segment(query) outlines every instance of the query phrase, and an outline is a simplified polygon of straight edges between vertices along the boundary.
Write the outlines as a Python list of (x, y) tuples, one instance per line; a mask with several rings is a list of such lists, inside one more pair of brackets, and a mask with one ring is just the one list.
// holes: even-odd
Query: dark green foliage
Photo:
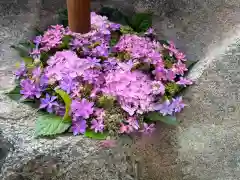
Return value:
[(160, 121), (167, 124), (172, 125), (178, 125), (179, 123), (176, 118), (175, 116), (162, 116), (160, 113), (156, 112), (151, 112), (147, 114), (146, 113), (145, 117), (148, 121), (152, 121), (155, 122)]
[(60, 50), (65, 49), (69, 49), (69, 43), (71, 42), (72, 38), (72, 36), (68, 35), (64, 36), (62, 39), (62, 43), (59, 47)]
[[(125, 14), (119, 10), (118, 9), (104, 6), (102, 6), (98, 13), (100, 15), (108, 17), (109, 20), (116, 23), (120, 23), (119, 24), (128, 26), (133, 30), (128, 29), (127, 33), (128, 32), (133, 32), (137, 33), (144, 32), (149, 28), (152, 26), (152, 14), (148, 13), (134, 13), (133, 15), (129, 15), (131, 16)], [(68, 16), (67, 9), (63, 9), (59, 11), (59, 23), (64, 25), (66, 27), (68, 24)], [(126, 33), (126, 29), (122, 31), (125, 33)]]
[(90, 138), (98, 140), (104, 140), (108, 137), (108, 133), (107, 132), (99, 133), (95, 133), (95, 132), (91, 130), (87, 130), (84, 134), (84, 136)]
[(61, 24), (65, 27), (69, 26), (68, 25), (68, 16), (67, 12), (68, 14), (67, 9), (61, 9), (61, 11), (60, 9), (58, 13), (59, 17), (59, 24)]
[(134, 31), (139, 33), (142, 32), (146, 32), (152, 25), (152, 15), (148, 13), (135, 13), (137, 14), (132, 15), (134, 16), (126, 17), (125, 21), (126, 20), (127, 25), (131, 27)]
[(165, 86), (165, 88), (166, 94), (171, 96), (172, 98), (175, 94), (176, 96), (176, 93), (178, 93), (180, 89), (179, 85), (178, 85), (174, 82), (168, 82)]
[(100, 15), (108, 17), (108, 18), (110, 21), (118, 23), (123, 25), (127, 25), (126, 21), (126, 17), (127, 18), (125, 14), (122, 13), (122, 12), (115, 8), (105, 7), (103, 5), (99, 12), (96, 12)]
[(71, 125), (71, 121), (64, 121), (61, 117), (51, 114), (39, 114), (38, 118), (36, 122), (35, 131), (35, 135), (36, 137), (43, 136), (53, 136), (59, 134), (61, 134), (65, 132), (69, 129)]

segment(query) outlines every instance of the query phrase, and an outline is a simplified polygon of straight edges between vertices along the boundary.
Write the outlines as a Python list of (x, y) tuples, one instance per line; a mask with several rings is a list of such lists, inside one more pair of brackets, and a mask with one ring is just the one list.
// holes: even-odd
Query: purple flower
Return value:
[(76, 38), (72, 40), (70, 44), (70, 45), (74, 47), (72, 47), (73, 49), (73, 50), (78, 48), (82, 46), (83, 46), (83, 45), (82, 41)]
[(180, 61), (178, 61), (178, 63), (173, 64), (172, 69), (172, 71), (176, 74), (180, 75), (184, 75), (184, 72), (188, 70), (185, 64)]
[(76, 88), (72, 90), (71, 97), (74, 97), (72, 98), (77, 97), (81, 97), (80, 90), (79, 88)]
[(120, 30), (121, 26), (120, 24), (113, 23), (110, 25), (110, 29), (114, 31), (119, 30)]
[(153, 132), (155, 129), (155, 124), (151, 124), (149, 125), (146, 123), (144, 123), (143, 126), (143, 130), (141, 130), (139, 131), (145, 134), (149, 134), (153, 133)]
[(87, 59), (89, 62), (91, 68), (96, 67), (100, 67), (101, 66), (100, 62), (101, 60), (94, 57), (93, 58), (89, 57), (87, 57)]
[(152, 88), (153, 94), (158, 95), (159, 94), (163, 95), (165, 92), (165, 86), (160, 82), (162, 81), (153, 81), (152, 86)]
[(174, 112), (181, 112), (182, 109), (186, 106), (183, 102), (181, 95), (180, 97), (174, 98), (173, 97), (172, 101), (171, 105), (170, 105)]
[(134, 117), (129, 117), (127, 121), (127, 122), (129, 125), (130, 126), (134, 129), (137, 130), (140, 128), (139, 124), (136, 118)]
[(36, 47), (38, 47), (42, 40), (42, 36), (40, 35), (41, 36), (36, 36), (34, 40), (33, 41), (36, 45)]
[(173, 111), (173, 106), (171, 106), (171, 104), (169, 100), (167, 100), (162, 104), (155, 105), (154, 110), (158, 111), (162, 114), (164, 115), (162, 116), (171, 115), (172, 115)]
[(119, 62), (118, 65), (122, 70), (127, 71), (131, 71), (132, 67), (133, 69), (134, 64), (132, 60), (129, 60), (129, 61), (122, 63)]
[(108, 49), (102, 45), (95, 47), (92, 51), (93, 54), (94, 52), (94, 55), (98, 56), (107, 57), (108, 55)]
[(33, 49), (33, 51), (29, 54), (35, 59), (34, 62), (36, 59), (40, 59), (40, 55), (41, 53), (39, 49), (37, 48)]
[(167, 80), (167, 72), (169, 72), (165, 69), (161, 67), (157, 67), (155, 70), (156, 79), (160, 81), (162, 80), (165, 81)]
[(20, 83), (21, 89), (20, 93), (22, 94), (24, 99), (28, 98), (33, 99), (34, 97), (39, 98), (41, 95), (41, 90), (39, 86), (40, 85), (35, 84), (33, 80), (27, 79), (23, 80)]
[(94, 103), (92, 102), (87, 101), (89, 100), (83, 99), (81, 101), (73, 100), (71, 105), (71, 109), (74, 116), (77, 117), (81, 117), (86, 119), (90, 117), (91, 114), (93, 114), (93, 107)]
[(153, 28), (149, 28), (145, 33), (145, 35), (155, 35), (155, 30)]
[(41, 67), (37, 67), (32, 71), (33, 77), (34, 78), (39, 78), (40, 77), (42, 72)]
[(67, 77), (63, 77), (65, 78), (59, 82), (61, 83), (59, 85), (61, 89), (65, 91), (69, 94), (75, 89), (77, 89), (78, 85), (78, 82), (77, 82), (73, 79), (68, 76)]
[(175, 72), (171, 70), (168, 70), (166, 74), (167, 80), (171, 81), (175, 81), (174, 80), (176, 76)]
[(176, 82), (176, 84), (181, 85), (184, 87), (186, 87), (186, 85), (191, 85), (194, 83), (192, 81), (186, 78), (182, 77), (180, 77), (179, 81)]
[(83, 119), (79, 119), (77, 120), (72, 122), (72, 129), (73, 133), (75, 136), (79, 134), (84, 134), (86, 131), (87, 126), (86, 122), (87, 121)]
[(46, 75), (42, 75), (40, 78), (40, 86), (44, 89), (48, 86), (48, 82), (49, 80)]
[(95, 107), (94, 114), (98, 120), (103, 120), (105, 115), (105, 113), (104, 109), (96, 108)]
[(109, 30), (103, 26), (104, 27), (101, 27), (99, 31), (103, 34), (106, 35), (110, 35), (111, 34), (110, 30)]
[(92, 130), (93, 128), (96, 133), (99, 132), (103, 132), (105, 125), (104, 127), (103, 120), (99, 120), (95, 119), (91, 121), (91, 125), (92, 123), (91, 128)]
[(55, 106), (54, 110), (55, 109), (56, 116), (57, 115), (63, 117), (65, 114), (65, 106), (62, 104), (57, 105), (59, 106)]
[(89, 82), (87, 83), (93, 84), (99, 82), (99, 77), (101, 73), (99, 70), (93, 69), (89, 69), (85, 71), (84, 70), (83, 76), (83, 80)]
[(41, 109), (46, 108), (47, 110), (47, 112), (52, 113), (53, 111), (53, 107), (55, 106), (59, 106), (59, 105), (56, 101), (57, 97), (56, 96), (52, 96), (50, 97), (49, 93), (48, 95), (47, 93), (45, 98), (41, 98), (41, 103), (39, 108)]
[(22, 77), (26, 74), (26, 68), (24, 63), (21, 63), (20, 67), (19, 67), (15, 73), (16, 78), (18, 79)]

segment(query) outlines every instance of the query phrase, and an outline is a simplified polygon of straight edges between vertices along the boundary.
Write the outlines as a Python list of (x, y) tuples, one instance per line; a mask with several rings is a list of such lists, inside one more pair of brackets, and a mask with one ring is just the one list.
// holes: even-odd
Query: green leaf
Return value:
[(118, 40), (113, 38), (113, 39), (110, 40), (110, 45), (111, 47), (115, 46), (118, 42)]
[(62, 39), (62, 44), (58, 47), (61, 49), (69, 49), (69, 44), (72, 38), (72, 36), (68, 35), (64, 36)]
[(31, 48), (31, 49), (35, 48), (35, 44), (33, 42), (29, 41), (24, 41), (26, 42), (20, 42), (19, 45), (21, 45), (26, 48)]
[(27, 66), (30, 65), (30, 67), (33, 63), (33, 59), (30, 57), (23, 57), (22, 60), (23, 58), (24, 62)]
[(125, 15), (120, 11), (118, 9), (104, 6), (102, 6), (100, 10), (99, 9), (98, 14), (101, 14), (99, 15), (108, 17), (109, 20), (113, 22), (118, 23), (123, 25), (126, 24), (125, 19)]
[(29, 49), (23, 46), (18, 45), (20, 46), (16, 46), (12, 45), (11, 48), (16, 49), (14, 50), (18, 51), (19, 55), (22, 57), (27, 57), (29, 54)]
[(157, 112), (152, 112), (148, 113), (145, 117), (146, 119), (152, 121), (157, 122), (155, 121), (160, 121), (167, 124), (172, 125), (178, 125), (179, 123), (176, 118), (177, 117), (171, 116), (163, 116)]
[(197, 60), (193, 61), (195, 60), (187, 60), (185, 63), (187, 68), (190, 70), (198, 61)]
[(61, 24), (65, 27), (69, 26), (68, 25), (68, 13), (66, 8), (62, 8), (64, 9), (60, 9), (58, 12), (59, 20), (58, 18), (59, 24)]
[(13, 100), (18, 101), (21, 99), (20, 89), (21, 89), (20, 85), (18, 85), (20, 84), (16, 85), (14, 89), (9, 92), (5, 93), (9, 98)]
[(49, 59), (51, 55), (50, 54), (46, 52), (42, 52), (40, 56), (40, 59), (43, 64), (44, 65), (45, 65), (48, 59)]
[(65, 114), (63, 118), (65, 120), (70, 120), (69, 112), (70, 110), (71, 103), (72, 101), (70, 96), (64, 91), (60, 89), (55, 89), (55, 91), (63, 100), (65, 104), (65, 110), (66, 108)]
[(45, 34), (44, 33), (44, 31), (40, 30), (40, 28), (39, 27), (35, 27), (34, 30), (34, 34), (37, 36)]
[(168, 46), (169, 46), (169, 45), (168, 41), (164, 40), (159, 40), (160, 44), (164, 45), (164, 44)]
[(133, 29), (129, 26), (122, 26), (120, 30), (121, 33), (124, 34), (134, 34), (135, 33)]
[(86, 137), (99, 140), (104, 140), (108, 137), (108, 133), (107, 132), (99, 133), (98, 133), (93, 132), (95, 131), (87, 130), (84, 135)]
[(135, 30), (137, 32), (144, 32), (149, 28), (152, 26), (152, 15), (149, 13), (137, 13), (135, 14), (131, 17), (126, 20), (129, 26)]
[(67, 122), (62, 119), (61, 117), (51, 114), (41, 114), (38, 118), (36, 122), (35, 130), (35, 134), (37, 137), (42, 136), (50, 136), (59, 134), (63, 133), (67, 131), (71, 125), (71, 122)]

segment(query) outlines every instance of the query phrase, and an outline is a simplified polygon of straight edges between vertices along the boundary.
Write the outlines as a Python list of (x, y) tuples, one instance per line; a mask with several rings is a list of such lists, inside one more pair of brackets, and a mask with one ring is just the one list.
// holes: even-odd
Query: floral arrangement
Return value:
[(20, 93), (22, 102), (33, 103), (37, 108), (40, 113), (36, 123), (36, 136), (47, 136), (59, 134), (66, 132), (73, 132), (74, 135), (82, 134), (88, 137), (100, 139), (104, 139), (108, 136), (114, 136), (125, 133), (128, 134), (134, 132), (151, 133), (154, 129), (155, 121), (162, 121), (171, 124), (177, 124), (175, 114), (179, 112), (186, 106), (183, 102), (182, 96), (176, 96), (180, 90), (185, 87), (192, 84), (191, 80), (184, 77), (184, 75), (188, 70), (186, 63), (187, 61), (184, 54), (176, 48), (173, 42), (166, 41), (160, 42), (156, 39), (153, 29), (149, 28), (147, 32), (140, 34), (135, 32), (128, 27), (108, 21), (107, 17), (98, 15), (92, 11), (91, 16), (91, 31), (86, 34), (80, 34), (71, 32), (69, 28), (58, 25), (52, 26), (43, 33), (30, 42), (31, 48), (24, 60), (15, 73), (18, 85), (15, 89), (7, 94), (10, 96)]

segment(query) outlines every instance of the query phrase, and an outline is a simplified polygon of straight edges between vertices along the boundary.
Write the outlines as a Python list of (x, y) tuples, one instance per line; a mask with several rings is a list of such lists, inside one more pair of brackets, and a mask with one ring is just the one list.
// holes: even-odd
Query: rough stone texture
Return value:
[[(9, 46), (32, 36), (32, 30), (35, 25), (45, 26), (55, 19), (54, 15), (57, 8), (65, 6), (65, 0), (43, 0), (1, 0), (0, 5), (0, 108), (0, 146), (0, 164), (1, 170), (0, 179), (7, 180), (52, 180), (56, 179), (69, 180), (81, 179), (86, 180), (100, 179), (105, 180), (135, 179), (162, 180), (240, 180), (239, 151), (240, 126), (238, 118), (240, 113), (239, 102), (239, 96), (240, 48), (235, 44), (231, 50), (226, 50), (229, 43), (223, 43), (223, 52), (218, 51), (209, 57), (209, 52), (218, 48), (227, 33), (230, 39), (236, 33), (231, 33), (239, 23), (239, 0), (178, 0), (151, 0), (130, 0), (126, 1), (120, 0), (101, 0), (103, 4), (119, 7), (129, 13), (134, 9), (138, 11), (154, 11), (154, 24), (160, 37), (176, 40), (178, 46), (186, 51), (189, 57), (201, 60), (210, 58), (212, 63), (193, 87), (186, 91), (185, 96), (188, 102), (189, 106), (178, 118), (183, 121), (180, 127), (174, 128), (158, 123), (158, 129), (152, 137), (138, 137), (131, 150), (119, 147), (112, 150), (101, 150), (94, 141), (80, 137), (62, 136), (55, 139), (33, 139), (33, 129), (35, 112), (30, 108), (9, 100), (2, 92), (12, 87), (13, 83), (12, 69), (15, 62), (19, 60), (18, 55)], [(99, 8), (99, 0), (94, 0), (93, 9)]]
[[(0, 166), (1, 170), (0, 177), (1, 180), (53, 180), (55, 179), (70, 180), (80, 179), (85, 180), (117, 180), (124, 179), (129, 180), (134, 179), (134, 172), (131, 158), (125, 159), (130, 156), (126, 153), (125, 149), (121, 147), (111, 150), (106, 150), (99, 148), (97, 142), (80, 136), (74, 137), (71, 135), (62, 136), (55, 139), (34, 139), (34, 123), (36, 114), (34, 110), (17, 102), (12, 101), (2, 94), (7, 90), (13, 87), (13, 76), (12, 71), (16, 62), (21, 60), (14, 50), (10, 48), (10, 45), (15, 44), (24, 39), (31, 38), (33, 34), (34, 27), (41, 21), (41, 25), (45, 26), (48, 22), (40, 15), (43, 13), (41, 9), (45, 8), (45, 13), (52, 10), (47, 10), (43, 2), (22, 0), (20, 1), (2, 0), (0, 3), (0, 57), (0, 145)], [(48, 12), (50, 19), (53, 12)]]
[(165, 126), (160, 123), (157, 131), (152, 137), (140, 139), (137, 144), (135, 153), (140, 156), (145, 160), (141, 167), (143, 169), (142, 179), (157, 180), (236, 180), (240, 179), (240, 161), (239, 157), (240, 153), (240, 125), (239, 116), (240, 112), (239, 99), (240, 87), (239, 83), (240, 79), (239, 75), (240, 69), (239, 62), (240, 64), (240, 36), (239, 42), (231, 47), (229, 51), (224, 52), (222, 56), (217, 56), (210, 66), (204, 73), (194, 86), (185, 91), (184, 96), (188, 105), (189, 105), (177, 118), (182, 121), (180, 126), (174, 129)]
[(129, 13), (134, 10), (138, 12), (154, 12), (153, 24), (159, 36), (163, 39), (169, 39), (175, 41), (179, 47), (185, 51), (190, 59), (200, 59), (207, 55), (207, 51), (213, 46), (218, 44), (224, 37), (226, 32), (235, 28), (240, 24), (240, 0), (127, 0), (129, 1), (121, 0), (94, 0), (93, 4), (98, 7), (100, 4), (119, 8)]

